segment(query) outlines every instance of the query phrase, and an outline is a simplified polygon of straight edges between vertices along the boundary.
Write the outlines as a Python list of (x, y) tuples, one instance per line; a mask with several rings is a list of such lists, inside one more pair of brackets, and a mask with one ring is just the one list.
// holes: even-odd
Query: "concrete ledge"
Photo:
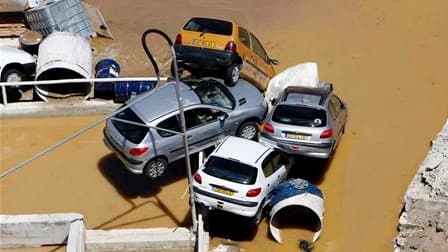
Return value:
[(6, 105), (0, 105), (0, 117), (18, 117), (47, 116), (64, 116), (77, 115), (100, 114), (110, 114), (123, 104), (117, 104), (110, 100), (75, 100), (73, 101), (49, 102), (34, 101), (32, 102), (25, 102), (9, 103)]
[(448, 120), (444, 127), (439, 133), (436, 139), (431, 142), (431, 147), (425, 159), (421, 164), (417, 173), (410, 184), (404, 196), (404, 208), (399, 220), (399, 234), (394, 240), (394, 252), (415, 251), (448, 251), (448, 164)]
[(70, 226), (66, 251), (69, 252), (84, 252), (85, 250), (85, 228), (83, 220), (78, 219), (73, 221)]
[(82, 215), (75, 213), (68, 213), (66, 214), (42, 214), (20, 215), (0, 215), (1, 243), (1, 248), (33, 247), (38, 247), (44, 245), (52, 245), (65, 244), (69, 233), (71, 223), (78, 220), (82, 221), (84, 217)]
[(152, 228), (150, 229), (123, 229), (106, 231), (102, 230), (86, 230), (86, 250), (90, 251), (107, 250), (116, 250), (121, 251), (125, 250), (158, 249), (158, 250), (165, 249), (194, 249), (195, 238), (188, 228)]

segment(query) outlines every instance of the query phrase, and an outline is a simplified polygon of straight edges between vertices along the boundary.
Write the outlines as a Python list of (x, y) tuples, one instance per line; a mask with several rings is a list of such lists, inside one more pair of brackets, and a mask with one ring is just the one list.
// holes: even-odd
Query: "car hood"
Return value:
[(245, 105), (253, 106), (254, 105), (265, 104), (264, 102), (264, 98), (261, 92), (254, 86), (248, 82), (240, 79), (236, 85), (232, 87), (228, 87), (229, 91), (232, 93), (236, 100), (237, 101), (235, 101), (238, 106)]
[(0, 67), (2, 67), (10, 63), (21, 63), (19, 64), (35, 63), (35, 60), (32, 55), (22, 50), (13, 47), (7, 46), (0, 46), (0, 56), (1, 54), (0, 61)]

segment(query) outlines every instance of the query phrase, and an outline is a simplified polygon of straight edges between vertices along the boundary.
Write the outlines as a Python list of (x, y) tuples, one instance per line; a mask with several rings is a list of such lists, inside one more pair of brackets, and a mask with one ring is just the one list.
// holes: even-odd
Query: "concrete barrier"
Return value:
[(156, 250), (165, 249), (163, 250), (172, 249), (190, 249), (194, 248), (195, 240), (194, 236), (188, 228), (162, 228), (140, 229), (122, 229), (106, 231), (104, 230), (86, 230), (86, 250), (90, 251), (113, 250), (119, 251), (128, 250), (148, 250), (152, 249)]
[(403, 211), (399, 219), (399, 234), (394, 240), (394, 252), (415, 251), (448, 251), (448, 147), (448, 120), (435, 140), (431, 142), (431, 147), (427, 156), (420, 166), (416, 175), (409, 186), (405, 194), (403, 202), (404, 202)]
[(66, 213), (61, 214), (42, 214), (20, 215), (0, 215), (1, 244), (0, 245), (1, 248), (37, 247), (44, 245), (56, 245), (65, 244), (69, 235), (70, 227), (73, 222), (78, 220), (82, 223), (84, 217), (82, 215), (75, 213)]
[(117, 104), (112, 101), (107, 101), (83, 100), (85, 101), (69, 102), (57, 102), (53, 103), (41, 102), (24, 102), (10, 103), (7, 105), (0, 105), (0, 118), (15, 117), (22, 117), (51, 116), (60, 116), (81, 115), (104, 114), (109, 114), (113, 112), (123, 104)]

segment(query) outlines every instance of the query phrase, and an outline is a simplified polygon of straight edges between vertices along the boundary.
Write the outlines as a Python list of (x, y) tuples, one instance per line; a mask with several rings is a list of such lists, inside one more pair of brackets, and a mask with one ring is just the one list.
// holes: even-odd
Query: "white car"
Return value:
[(216, 209), (251, 218), (255, 224), (260, 222), (267, 196), (277, 185), (285, 180), (289, 171), (292, 162), (285, 156), (273, 148), (263, 144), (253, 141), (236, 137), (229, 136), (220, 143), (194, 175), (193, 180), (194, 196), (195, 202), (200, 204), (210, 209)]
[(20, 49), (8, 46), (0, 46), (0, 74), (1, 82), (17, 82), (29, 79), (35, 74), (36, 64), (36, 59), (30, 54)]

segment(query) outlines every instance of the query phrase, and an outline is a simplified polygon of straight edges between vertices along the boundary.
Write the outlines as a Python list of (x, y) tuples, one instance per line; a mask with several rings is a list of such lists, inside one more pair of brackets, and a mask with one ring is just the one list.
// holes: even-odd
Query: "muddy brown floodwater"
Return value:
[[(173, 36), (190, 16), (209, 16), (236, 20), (254, 32), (265, 45), (271, 57), (280, 60), (279, 71), (295, 64), (311, 61), (317, 62), (321, 81), (333, 81), (336, 92), (348, 103), (349, 117), (346, 132), (334, 157), (327, 168), (313, 161), (300, 159), (295, 172), (317, 184), (323, 190), (326, 209), (322, 236), (315, 245), (315, 251), (391, 251), (401, 205), (401, 198), (417, 167), (426, 154), (430, 142), (443, 125), (448, 115), (448, 86), (446, 82), (446, 60), (448, 56), (448, 14), (448, 2), (444, 0), (414, 1), (405, 0), (387, 1), (328, 0), (232, 1), (181, 0), (153, 1), (88, 0), (100, 7), (115, 37), (108, 45), (106, 53), (117, 58), (121, 64), (122, 75), (135, 76), (150, 74), (151, 70), (140, 44), (140, 36), (146, 28), (160, 28)], [(84, 214), (88, 228), (104, 229), (190, 225), (190, 219), (185, 172), (174, 168), (170, 177), (157, 184), (125, 171), (120, 163), (102, 144), (102, 125), (0, 180), (1, 214), (76, 212)], [(100, 117), (86, 117), (1, 119), (1, 171), (6, 170)], [(293, 225), (282, 229), (283, 244), (277, 244), (269, 237), (267, 223), (263, 222), (253, 233), (236, 234), (240, 227), (236, 218), (219, 223), (224, 231), (215, 232), (214, 245), (225, 239), (235, 239), (237, 244), (248, 251), (298, 251), (297, 245), (298, 239), (310, 239), (311, 234)]]

